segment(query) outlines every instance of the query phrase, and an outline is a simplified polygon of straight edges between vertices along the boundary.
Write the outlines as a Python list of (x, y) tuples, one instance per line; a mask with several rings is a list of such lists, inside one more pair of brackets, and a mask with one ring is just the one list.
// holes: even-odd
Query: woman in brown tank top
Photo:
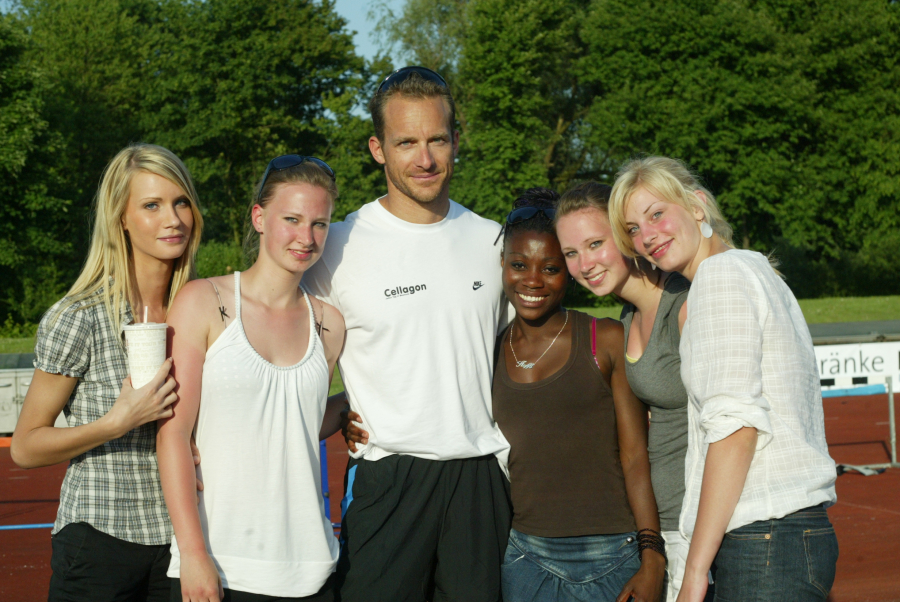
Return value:
[(561, 307), (568, 279), (565, 260), (553, 229), (554, 205), (559, 195), (547, 189), (531, 189), (520, 197), (506, 220), (502, 258), (504, 291), (516, 310), (516, 319), (497, 341), (493, 392), (493, 415), (511, 446), (509, 466), (514, 518), (502, 569), (503, 598), (506, 602), (579, 600), (658, 601), (662, 591), (665, 562), (647, 452), (647, 408), (631, 393), (625, 374), (622, 324), (613, 320), (594, 320), (585, 314)]

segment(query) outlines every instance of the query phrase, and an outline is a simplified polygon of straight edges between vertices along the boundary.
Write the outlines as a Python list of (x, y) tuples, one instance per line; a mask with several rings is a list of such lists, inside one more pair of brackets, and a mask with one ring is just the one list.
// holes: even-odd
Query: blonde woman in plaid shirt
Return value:
[[(30, 468), (71, 461), (63, 483), (57, 519), (52, 532), (50, 600), (167, 600), (169, 592), (168, 569), (171, 528), (160, 485), (155, 450), (157, 420), (171, 415), (175, 383), (168, 374), (172, 360), (167, 360), (150, 383), (136, 390), (131, 385), (121, 327), (134, 321), (136, 309), (147, 307), (149, 322), (165, 322), (171, 300), (191, 276), (202, 227), (196, 192), (187, 169), (173, 153), (159, 146), (135, 143), (119, 152), (106, 168), (96, 198), (96, 215), (89, 254), (82, 272), (68, 294), (45, 314), (37, 331), (35, 373), (13, 436), (11, 454), (18, 466)], [(63, 410), (70, 428), (54, 428), (54, 421)]]
[(795, 297), (764, 254), (733, 248), (731, 231), (714, 198), (680, 161), (662, 157), (648, 157), (632, 161), (621, 169), (612, 192), (610, 216), (617, 245), (626, 256), (640, 254), (664, 271), (676, 271), (692, 282), (680, 346), (682, 379), (688, 394), (688, 448), (685, 466), (686, 489), (680, 517), (680, 532), (691, 540), (679, 602), (701, 602), (707, 590), (707, 571), (715, 560), (716, 600), (765, 601), (825, 601), (833, 583), (838, 550), (836, 537), (825, 508), (835, 502), (836, 471), (826, 444), (819, 377), (810, 334)]

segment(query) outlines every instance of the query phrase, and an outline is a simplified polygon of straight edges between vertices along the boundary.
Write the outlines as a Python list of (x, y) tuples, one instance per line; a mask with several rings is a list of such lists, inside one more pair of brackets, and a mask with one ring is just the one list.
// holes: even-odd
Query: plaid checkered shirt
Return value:
[[(70, 523), (84, 522), (105, 533), (122, 540), (145, 545), (170, 544), (172, 529), (161, 489), (155, 446), (157, 427), (152, 421), (72, 459), (63, 481), (57, 518), (52, 533), (56, 533)], [(74, 427), (96, 421), (108, 412), (116, 401), (128, 372), (121, 330), (115, 332), (102, 300), (102, 290), (59, 311), (63, 300), (54, 305), (43, 317), (37, 332), (34, 367), (48, 373), (64, 375), (80, 379), (64, 409), (69, 426)], [(134, 320), (128, 304), (122, 308), (122, 324), (130, 324)]]

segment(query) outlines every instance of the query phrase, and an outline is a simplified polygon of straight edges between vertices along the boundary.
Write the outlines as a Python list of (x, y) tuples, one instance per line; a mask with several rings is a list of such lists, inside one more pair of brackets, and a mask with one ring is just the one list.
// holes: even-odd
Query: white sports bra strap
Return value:
[(240, 321), (241, 311), (241, 300), (240, 277), (240, 272), (235, 270), (234, 274), (235, 304), (235, 310), (236, 314), (235, 319)]

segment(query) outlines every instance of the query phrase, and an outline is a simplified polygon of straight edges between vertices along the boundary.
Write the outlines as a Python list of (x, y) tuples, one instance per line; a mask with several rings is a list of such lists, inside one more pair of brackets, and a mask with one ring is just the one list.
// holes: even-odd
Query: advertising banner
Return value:
[(894, 391), (900, 391), (900, 342), (880, 342), (876, 343), (867, 343), (814, 346), (823, 391), (833, 388), (846, 388), (852, 386), (884, 384), (887, 377), (892, 377)]

